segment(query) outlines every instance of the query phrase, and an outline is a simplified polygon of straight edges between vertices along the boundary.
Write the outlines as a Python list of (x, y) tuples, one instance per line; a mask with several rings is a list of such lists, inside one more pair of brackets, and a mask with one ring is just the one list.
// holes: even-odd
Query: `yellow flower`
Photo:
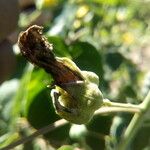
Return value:
[(57, 5), (58, 1), (56, 0), (44, 0), (45, 7), (46, 6), (53, 6)]
[(123, 34), (122, 37), (124, 43), (129, 45), (133, 43), (135, 38), (134, 39), (134, 35), (130, 32), (127, 32)]
[(79, 7), (76, 14), (77, 18), (82, 18), (88, 13), (89, 9), (90, 8), (86, 5), (81, 5), (83, 6)]
[(36, 4), (37, 8), (41, 9), (46, 8), (53, 7), (57, 5), (58, 4), (58, 0), (36, 0)]

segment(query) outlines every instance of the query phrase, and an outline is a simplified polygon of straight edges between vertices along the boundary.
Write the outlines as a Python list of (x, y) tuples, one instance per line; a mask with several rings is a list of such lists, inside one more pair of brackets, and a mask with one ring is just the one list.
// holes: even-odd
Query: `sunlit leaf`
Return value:
[(59, 119), (59, 117), (57, 116), (53, 107), (52, 100), (50, 94), (50, 89), (46, 87), (48, 86), (46, 85), (50, 85), (52, 81), (52, 77), (43, 70), (41, 69), (35, 69), (32, 73), (30, 81), (27, 86), (27, 95), (25, 105), (25, 115), (32, 126), (36, 128), (40, 128), (45, 126)]

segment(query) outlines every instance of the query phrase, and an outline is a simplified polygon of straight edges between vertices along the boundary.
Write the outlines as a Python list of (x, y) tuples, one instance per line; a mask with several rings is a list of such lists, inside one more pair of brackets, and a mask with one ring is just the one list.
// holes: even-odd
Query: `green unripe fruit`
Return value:
[(68, 65), (68, 67), (78, 74), (83, 78), (83, 81), (79, 81), (67, 83), (64, 83), (64, 90), (62, 87), (56, 86), (51, 92), (53, 103), (57, 113), (58, 114), (63, 118), (64, 118), (69, 121), (76, 124), (84, 124), (88, 122), (92, 117), (95, 111), (99, 108), (100, 108), (103, 102), (103, 97), (101, 92), (98, 87), (99, 83), (99, 79), (97, 75), (95, 73), (87, 71), (81, 71), (70, 59), (64, 58), (65, 59), (61, 58), (61, 61), (64, 61), (64, 63)]

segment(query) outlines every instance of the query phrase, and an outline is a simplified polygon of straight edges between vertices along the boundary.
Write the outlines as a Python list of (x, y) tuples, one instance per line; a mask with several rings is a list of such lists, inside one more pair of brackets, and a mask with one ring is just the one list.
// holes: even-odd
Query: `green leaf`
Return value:
[[(3, 112), (5, 115), (5, 111), (6, 111), (10, 113), (10, 110), (8, 111), (8, 103), (12, 103), (13, 96), (14, 96), (18, 88), (19, 82), (20, 81), (16, 79), (12, 79), (12, 80), (4, 82), (0, 87), (0, 113), (1, 112), (0, 114), (1, 116)], [(10, 115), (9, 114), (5, 116), (4, 118), (6, 118)], [(1, 111), (2, 110), (2, 113)]]
[(10, 144), (15, 141), (19, 138), (19, 134), (17, 133), (10, 133), (12, 132), (8, 133), (0, 137), (0, 148), (4, 147)]
[(71, 57), (69, 53), (68, 48), (64, 41), (61, 37), (55, 36), (48, 36), (48, 41), (53, 44), (53, 46), (54, 50), (53, 50), (56, 55), (56, 56), (65, 57), (69, 57), (70, 58)]
[(87, 42), (78, 42), (80, 41), (76, 42), (70, 46), (70, 51), (72, 55), (74, 61), (81, 70), (91, 71), (97, 74), (100, 78), (101, 80), (103, 77), (103, 72), (104, 74), (103, 70), (101, 54), (99, 53), (95, 47)]
[(70, 124), (66, 124), (66, 125), (59, 127), (52, 131), (44, 135), (44, 136), (50, 143), (53, 147), (57, 147), (57, 148), (64, 144), (65, 143), (63, 142), (68, 143), (69, 139), (69, 136)]
[(106, 55), (106, 62), (109, 67), (114, 71), (117, 70), (124, 60), (124, 57), (118, 52), (108, 52)]
[(97, 150), (104, 149), (105, 145), (104, 139), (106, 134), (107, 136), (109, 133), (109, 131), (111, 123), (111, 116), (100, 116), (96, 115), (98, 116), (94, 116), (91, 120), (87, 125), (87, 130), (88, 128), (89, 133), (87, 137), (87, 143), (92, 149)]
[(25, 105), (26, 109), (26, 116), (29, 122), (34, 128), (38, 129), (43, 127), (54, 122), (59, 119), (61, 118), (59, 117), (58, 116), (55, 112), (52, 102), (52, 100), (50, 96), (50, 91), (48, 89), (44, 88), (39, 92), (38, 92), (34, 98), (32, 99), (27, 99), (27, 103), (29, 100), (29, 103)]
[(25, 115), (32, 126), (38, 129), (47, 125), (54, 122), (60, 118), (57, 116), (53, 107), (52, 100), (50, 94), (50, 88), (49, 90), (46, 86), (51, 84), (53, 78), (42, 69), (35, 69), (32, 74), (31, 77), (30, 81), (27, 86), (27, 95), (25, 105)]
[(21, 80), (20, 79), (20, 84), (17, 92), (15, 96), (14, 97), (13, 102), (14, 102), (12, 110), (12, 115), (14, 118), (18, 116), (19, 116), (20, 112), (22, 112), (24, 109), (23, 103), (26, 98), (27, 94), (27, 86), (30, 81), (31, 76), (33, 68), (34, 67), (30, 64), (27, 64), (26, 68), (25, 69), (24, 74)]
[(43, 69), (34, 69), (31, 76), (30, 82), (26, 85), (27, 87), (27, 91), (28, 93), (27, 98), (27, 102), (26, 104), (31, 102), (29, 101), (32, 101), (37, 94), (44, 89), (45, 89), (45, 87), (51, 83), (53, 79), (52, 79), (51, 75), (47, 74)]

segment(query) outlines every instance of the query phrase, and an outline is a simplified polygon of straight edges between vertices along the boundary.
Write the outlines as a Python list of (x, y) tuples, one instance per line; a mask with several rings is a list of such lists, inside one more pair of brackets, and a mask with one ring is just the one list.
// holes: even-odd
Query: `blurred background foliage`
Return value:
[[(31, 25), (35, 24), (44, 26), (44, 34), (53, 45), (54, 49), (54, 53), (58, 56), (71, 58), (83, 70), (87, 70), (95, 72), (100, 77), (100, 88), (105, 97), (109, 98), (110, 100), (119, 102), (139, 104), (145, 96), (150, 88), (150, 73), (149, 69), (150, 51), (150, 12), (150, 1), (148, 0), (56, 0), (10, 0), (12, 1), (1, 0), (0, 3), (0, 90), (0, 148), (7, 145), (20, 138), (31, 134), (36, 130), (54, 122), (59, 119), (52, 105), (50, 94), (51, 89), (46, 87), (54, 82), (52, 77), (41, 69), (30, 64), (21, 56), (17, 44), (18, 33)], [(15, 148), (17, 150), (40, 150), (52, 149), (67, 150), (81, 149), (88, 150), (113, 149), (118, 142), (122, 133), (128, 124), (132, 116), (128, 114), (117, 113), (116, 114), (101, 116), (94, 116), (92, 120), (86, 125), (76, 125), (68, 124), (58, 128), (51, 132), (36, 138), (27, 144), (21, 145)], [(148, 150), (150, 146), (150, 119), (143, 126), (130, 146), (130, 150)]]

